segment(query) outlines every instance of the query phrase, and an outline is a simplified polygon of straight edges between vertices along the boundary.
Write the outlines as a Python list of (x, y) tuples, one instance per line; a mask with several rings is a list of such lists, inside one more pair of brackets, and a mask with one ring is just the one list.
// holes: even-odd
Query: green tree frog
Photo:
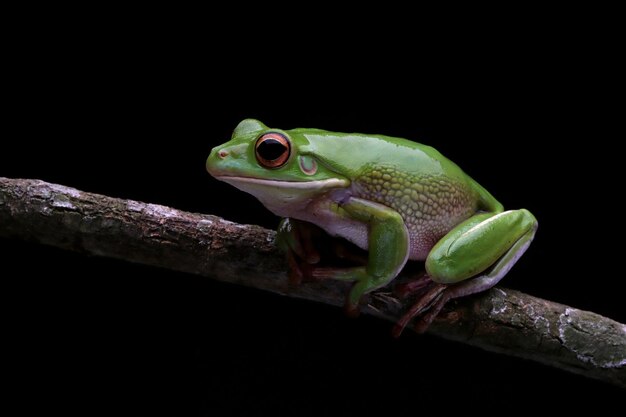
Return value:
[(291, 258), (306, 264), (315, 264), (320, 259), (307, 240), (306, 223), (314, 224), (332, 236), (341, 237), (368, 251), (366, 265), (346, 268), (311, 267), (310, 274), (314, 279), (333, 279), (353, 282), (346, 301), (347, 311), (356, 311), (363, 295), (387, 285), (397, 276), (408, 260), (424, 261), (426, 274), (406, 287), (408, 293), (420, 293), (419, 299), (394, 328), (398, 335), (414, 316), (421, 316), (416, 328), (425, 329), (448, 300), (482, 291), (492, 287), (507, 273), (529, 246), (537, 228), (537, 219), (526, 209), (504, 211), (502, 206), (490, 193), (434, 148), (400, 138), (369, 134), (338, 133), (317, 129), (300, 128), (289, 130), (269, 128), (259, 121), (247, 118), (238, 124), (229, 141), (212, 149), (206, 163), (207, 170), (214, 177), (253, 195), (273, 213), (284, 218), (279, 228), (278, 238), (287, 248)]

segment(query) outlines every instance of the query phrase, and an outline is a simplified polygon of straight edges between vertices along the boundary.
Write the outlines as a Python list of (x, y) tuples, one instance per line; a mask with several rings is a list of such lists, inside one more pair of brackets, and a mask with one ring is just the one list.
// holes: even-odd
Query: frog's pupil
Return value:
[(285, 145), (276, 139), (269, 138), (260, 143), (257, 149), (258, 154), (264, 159), (270, 161), (276, 160), (283, 155), (286, 150)]

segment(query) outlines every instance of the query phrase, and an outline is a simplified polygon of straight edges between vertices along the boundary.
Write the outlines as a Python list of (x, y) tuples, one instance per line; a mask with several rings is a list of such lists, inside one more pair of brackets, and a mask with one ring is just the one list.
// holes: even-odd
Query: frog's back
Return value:
[(433, 245), (459, 223), (473, 215), (479, 209), (481, 197), (475, 187), (480, 187), (455, 164), (431, 147), (403, 139), (377, 135), (341, 134), (320, 131), (307, 137), (316, 154), (332, 169), (351, 180), (351, 195), (391, 207), (402, 216), (409, 232), (411, 243), (410, 259), (424, 260)]
[(309, 144), (306, 148), (317, 157), (322, 159), (324, 163), (336, 172), (351, 179), (359, 176), (364, 168), (369, 165), (383, 165), (394, 166), (397, 170), (416, 175), (443, 175), (461, 180), (466, 176), (458, 166), (443, 156), (435, 149), (429, 146), (414, 142), (406, 139), (381, 135), (373, 135), (353, 133), (337, 133), (314, 129), (294, 129), (289, 133), (302, 135)]

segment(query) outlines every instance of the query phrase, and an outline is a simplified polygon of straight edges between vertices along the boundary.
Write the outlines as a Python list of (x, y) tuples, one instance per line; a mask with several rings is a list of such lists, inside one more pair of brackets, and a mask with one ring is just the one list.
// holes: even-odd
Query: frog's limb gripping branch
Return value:
[[(162, 206), (102, 196), (36, 180), (0, 178), (0, 236), (28, 240), (94, 255), (105, 256), (197, 274), (220, 280), (339, 306), (343, 304), (346, 286), (338, 282), (307, 284), (294, 288), (287, 288), (284, 259), (274, 245), (274, 232), (252, 225), (239, 225), (214, 216), (189, 213)], [(430, 333), (493, 351), (530, 359), (559, 368), (626, 387), (626, 326), (591, 312), (583, 311), (507, 289), (497, 288), (477, 296), (473, 296), (450, 303), (429, 329)], [(362, 311), (395, 322), (405, 309), (401, 302), (383, 290), (370, 295), (369, 304), (362, 307)]]

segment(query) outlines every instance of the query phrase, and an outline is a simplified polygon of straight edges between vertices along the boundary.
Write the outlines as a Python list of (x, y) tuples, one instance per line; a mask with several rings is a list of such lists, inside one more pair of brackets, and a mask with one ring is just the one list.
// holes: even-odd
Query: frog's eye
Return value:
[(266, 168), (278, 168), (284, 165), (287, 161), (290, 155), (291, 145), (288, 139), (284, 135), (277, 133), (268, 133), (261, 136), (257, 141), (255, 147), (256, 158), (261, 165)]

